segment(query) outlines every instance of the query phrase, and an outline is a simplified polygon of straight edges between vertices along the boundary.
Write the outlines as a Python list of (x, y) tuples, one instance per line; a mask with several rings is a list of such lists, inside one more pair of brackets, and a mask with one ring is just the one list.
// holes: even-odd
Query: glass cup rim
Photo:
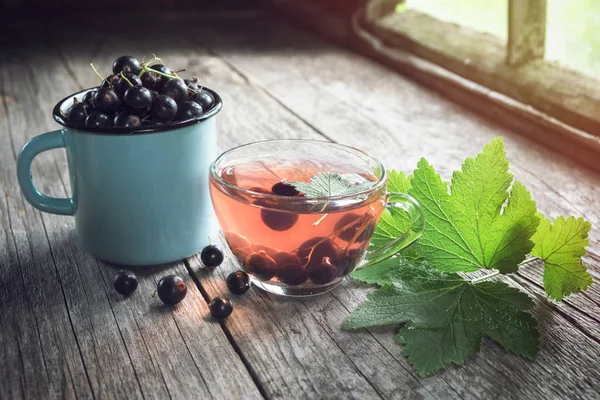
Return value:
[[(280, 202), (288, 201), (291, 202), (308, 202), (329, 201), (351, 199), (370, 194), (382, 188), (387, 183), (387, 171), (384, 165), (377, 159), (371, 156), (362, 150), (351, 146), (332, 142), (310, 139), (267, 139), (243, 144), (232, 148), (220, 154), (211, 164), (209, 168), (211, 177), (216, 180), (219, 184), (224, 186), (239, 193), (252, 196), (254, 198), (276, 199)], [(378, 167), (381, 171), (381, 175), (376, 183), (370, 188), (344, 195), (309, 198), (303, 197), (292, 197), (254, 191), (240, 187), (224, 180), (218, 173), (216, 167), (219, 162), (228, 155), (237, 150), (255, 145), (269, 143), (287, 143), (300, 142), (318, 144), (324, 144), (342, 149), (349, 150), (360, 153), (376, 163)]]

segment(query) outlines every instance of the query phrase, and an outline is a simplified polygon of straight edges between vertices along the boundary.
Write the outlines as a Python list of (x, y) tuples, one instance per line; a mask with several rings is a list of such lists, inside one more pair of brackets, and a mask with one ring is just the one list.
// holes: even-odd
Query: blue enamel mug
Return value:
[[(207, 244), (209, 236), (218, 230), (213, 213), (208, 186), (209, 165), (217, 156), (217, 138), (215, 116), (223, 106), (220, 96), (212, 90), (204, 88), (215, 97), (215, 104), (199, 118), (156, 126), (142, 126), (138, 128), (104, 128), (73, 125), (63, 117), (76, 96), (80, 101), (89, 89), (63, 99), (53, 109), (53, 118), (64, 127), (32, 138), (23, 147), (18, 158), (17, 173), (20, 186), (27, 201), (43, 212), (74, 216), (77, 235), (84, 249), (98, 260), (123, 265), (155, 265), (183, 259), (196, 253)], [(72, 192), (72, 198), (53, 198), (39, 192), (34, 185), (31, 174), (32, 161), (40, 152), (64, 147), (67, 155)]]

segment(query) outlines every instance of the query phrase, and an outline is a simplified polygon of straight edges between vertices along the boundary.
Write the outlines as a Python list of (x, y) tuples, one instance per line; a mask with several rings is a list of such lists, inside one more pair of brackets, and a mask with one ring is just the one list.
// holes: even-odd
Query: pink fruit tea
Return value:
[(335, 164), (322, 161), (268, 161), (246, 160), (229, 166), (225, 165), (217, 172), (222, 182), (211, 175), (210, 188), (214, 208), (227, 243), (244, 270), (251, 276), (255, 284), (266, 285), (273, 291), (273, 286), (279, 286), (285, 294), (308, 294), (322, 292), (324, 287), (334, 287), (358, 265), (364, 255), (370, 239), (385, 205), (385, 199), (383, 193), (376, 193), (327, 199), (312, 199), (295, 190), (288, 182), (298, 181), (309, 182), (313, 176), (325, 172), (336, 172), (340, 174), (351, 174), (356, 183), (372, 182), (374, 186), (378, 178), (353, 169), (351, 165)]

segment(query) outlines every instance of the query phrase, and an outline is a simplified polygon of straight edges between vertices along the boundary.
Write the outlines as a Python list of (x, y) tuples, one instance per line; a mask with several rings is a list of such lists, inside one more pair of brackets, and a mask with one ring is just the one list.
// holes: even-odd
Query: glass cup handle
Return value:
[(408, 246), (418, 239), (422, 234), (425, 228), (425, 215), (421, 206), (414, 198), (406, 194), (394, 192), (388, 192), (387, 197), (386, 208), (397, 208), (403, 210), (409, 216), (410, 224), (408, 230), (397, 238), (391, 241), (383, 246), (367, 252), (367, 259), (359, 267), (360, 269), (370, 266), (386, 259), (392, 256)]

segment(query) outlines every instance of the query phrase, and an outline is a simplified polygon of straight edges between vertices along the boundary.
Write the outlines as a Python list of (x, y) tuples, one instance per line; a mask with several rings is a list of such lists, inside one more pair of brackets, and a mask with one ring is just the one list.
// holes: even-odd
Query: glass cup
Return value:
[[(419, 238), (425, 228), (425, 217), (418, 202), (406, 194), (386, 191), (387, 173), (381, 162), (359, 150), (345, 145), (311, 140), (271, 140), (242, 145), (220, 155), (211, 165), (209, 177), (212, 203), (224, 237), (232, 253), (256, 286), (271, 293), (290, 296), (304, 296), (324, 293), (338, 286), (348, 274), (358, 267), (367, 267), (392, 256)], [(378, 222), (383, 212), (402, 212), (406, 215), (407, 229), (403, 234), (378, 247), (369, 244)], [(299, 181), (308, 183), (318, 174), (328, 174), (333, 185), (342, 181), (349, 190), (309, 197), (298, 191), (288, 182)], [(332, 191), (321, 187), (327, 193)]]

